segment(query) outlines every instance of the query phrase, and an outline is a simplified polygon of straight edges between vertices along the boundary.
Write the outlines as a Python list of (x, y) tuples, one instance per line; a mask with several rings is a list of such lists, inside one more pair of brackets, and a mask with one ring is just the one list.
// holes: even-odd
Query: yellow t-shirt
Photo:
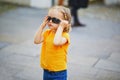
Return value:
[(41, 57), (41, 67), (44, 69), (46, 69), (50, 71), (58, 71), (65, 70), (67, 67), (67, 63), (66, 65), (67, 61), (67, 55), (68, 47), (70, 43), (70, 41), (69, 34), (65, 32), (63, 32), (62, 36), (66, 38), (67, 39), (67, 43), (61, 46), (55, 46), (53, 43), (54, 38), (55, 34), (56, 33), (54, 33), (49, 29), (47, 30), (43, 33), (44, 39), (43, 44), (42, 42)]

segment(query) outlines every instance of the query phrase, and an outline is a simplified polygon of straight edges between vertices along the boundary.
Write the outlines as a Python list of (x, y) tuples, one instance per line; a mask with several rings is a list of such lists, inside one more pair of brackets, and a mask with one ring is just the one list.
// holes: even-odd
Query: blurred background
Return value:
[[(59, 0), (0, 0), (0, 2), (14, 3), (15, 4), (22, 5), (35, 7), (42, 8), (47, 8), (51, 6), (56, 5), (58, 4)], [(97, 2), (101, 2), (106, 5), (120, 5), (120, 0), (89, 0), (90, 3)], [(67, 5), (68, 5), (68, 2), (67, 4), (68, 0), (64, 0), (64, 4)], [(63, 0), (61, 0), (61, 1), (62, 1)]]

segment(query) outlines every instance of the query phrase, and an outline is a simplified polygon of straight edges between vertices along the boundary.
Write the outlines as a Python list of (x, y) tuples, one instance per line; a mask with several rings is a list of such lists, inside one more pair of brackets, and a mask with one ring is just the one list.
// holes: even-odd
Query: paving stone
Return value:
[(120, 73), (118, 72), (114, 72), (110, 70), (99, 70), (99, 71), (96, 76), (96, 80), (99, 80), (97, 79), (102, 80), (120, 80)]
[(17, 79), (13, 77), (15, 74), (22, 71), (22, 69), (18, 68), (14, 65), (16, 67), (12, 67), (8, 66), (8, 63), (6, 66), (5, 62), (3, 63), (1, 63), (0, 68), (0, 80), (9, 80), (7, 79), (12, 80), (23, 80), (21, 79)]
[(89, 79), (87, 80), (91, 79), (90, 80), (92, 79), (95, 80), (95, 77), (98, 72), (98, 69), (96, 69), (92, 67), (87, 67), (89, 66), (85, 67), (87, 66), (82, 66), (78, 64), (73, 63), (69, 63), (68, 66), (68, 78), (69, 76), (70, 80), (75, 79), (77, 80), (82, 78), (86, 80)]
[(0, 79), (3, 80), (9, 80), (7, 79), (12, 80), (16, 80), (12, 77), (9, 77), (4, 75), (0, 75)]
[(109, 60), (119, 64), (120, 66), (120, 53), (112, 53), (110, 57), (107, 59)]
[(33, 46), (28, 46), (20, 45), (14, 45), (7, 47), (1, 50), (4, 51), (14, 53), (27, 56), (35, 57), (40, 55), (40, 49), (36, 47), (38, 46), (35, 47)]
[(12, 53), (4, 51), (0, 51), (0, 62), (4, 59), (13, 54), (15, 53)]
[(1, 42), (0, 43), (0, 49), (4, 48), (4, 47), (9, 45), (11, 43)]
[(95, 68), (98, 68), (108, 70), (119, 72), (120, 72), (120, 64), (114, 63), (113, 61), (107, 60), (100, 60), (95, 66)]
[(88, 78), (80, 76), (76, 76), (78, 77), (74, 76), (72, 77), (68, 77), (68, 80), (97, 80), (94, 78)]
[(16, 73), (21, 71), (21, 69), (17, 69), (5, 66), (0, 66), (0, 75), (4, 75), (9, 77), (15, 75)]
[[(106, 59), (110, 56), (112, 52), (119, 51), (120, 49), (119, 50), (120, 45), (119, 42), (113, 41), (115, 40), (103, 39), (97, 39), (99, 40), (95, 39), (96, 40), (92, 39), (86, 39), (82, 37), (81, 36), (81, 40), (74, 40), (76, 41), (72, 40), (74, 42), (70, 42), (72, 43), (70, 46), (70, 51), (69, 52), (72, 56), (72, 54), (75, 55), (87, 56), (96, 57), (102, 59)], [(77, 37), (73, 37), (72, 39), (76, 38)], [(81, 45), (76, 44), (78, 43)], [(92, 44), (92, 48), (91, 46)], [(79, 38), (79, 35), (78, 36)], [(74, 52), (75, 51), (77, 52)]]
[(92, 66), (96, 63), (98, 59), (93, 57), (89, 57), (81, 56), (70, 56), (69, 55), (68, 60), (70, 63), (74, 63), (78, 65), (82, 65), (91, 67)]
[(5, 62), (7, 63), (5, 64), (9, 64), (9, 63), (16, 66), (16, 65), (20, 65), (30, 67), (37, 67), (35, 68), (39, 67), (39, 58), (38, 60), (32, 57), (26, 56), (16, 55), (12, 55), (10, 56), (5, 59), (2, 60)]
[(40, 69), (32, 68), (28, 68), (23, 71), (14, 75), (15, 78), (20, 78), (26, 80), (42, 80), (43, 76), (43, 72), (42, 69), (38, 68)]

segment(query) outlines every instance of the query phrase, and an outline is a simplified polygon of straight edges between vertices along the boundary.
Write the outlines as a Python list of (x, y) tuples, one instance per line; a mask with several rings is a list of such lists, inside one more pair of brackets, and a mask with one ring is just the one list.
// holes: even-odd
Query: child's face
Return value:
[(58, 26), (59, 26), (60, 22), (63, 18), (63, 14), (62, 13), (58, 11), (53, 9), (54, 10), (50, 10), (48, 14), (48, 15), (50, 18), (49, 23), (48, 21), (48, 26), (50, 29), (57, 30)]

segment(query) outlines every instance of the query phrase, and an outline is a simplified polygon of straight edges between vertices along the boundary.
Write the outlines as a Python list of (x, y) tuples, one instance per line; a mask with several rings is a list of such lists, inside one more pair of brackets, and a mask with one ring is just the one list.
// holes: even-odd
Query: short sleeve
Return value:
[(64, 36), (67, 40), (67, 43), (70, 44), (70, 37), (68, 33), (63, 33), (63, 38)]

